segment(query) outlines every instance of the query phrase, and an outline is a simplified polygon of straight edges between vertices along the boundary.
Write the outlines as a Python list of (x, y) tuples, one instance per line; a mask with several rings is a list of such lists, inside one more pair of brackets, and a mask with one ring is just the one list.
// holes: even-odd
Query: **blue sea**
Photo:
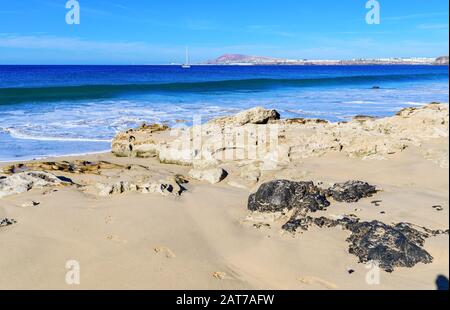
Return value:
[(332, 121), (343, 121), (359, 114), (378, 116), (390, 116), (404, 107), (417, 106), (434, 101), (449, 103), (449, 81), (448, 66), (397, 66), (194, 66), (190, 69), (183, 69), (177, 66), (0, 66), (0, 161), (15, 161), (59, 155), (84, 154), (109, 150), (111, 140), (117, 132), (137, 126), (143, 122), (166, 122), (173, 125), (179, 120), (191, 121), (194, 115), (200, 115), (203, 121), (256, 106), (277, 109), (283, 117), (297, 117), (320, 118)]

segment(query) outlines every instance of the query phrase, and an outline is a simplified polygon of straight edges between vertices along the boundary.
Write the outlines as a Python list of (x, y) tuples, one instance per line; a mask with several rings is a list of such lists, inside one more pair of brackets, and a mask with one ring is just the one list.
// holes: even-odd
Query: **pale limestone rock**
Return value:
[(253, 162), (242, 166), (240, 170), (240, 175), (243, 179), (254, 183), (258, 182), (261, 176), (261, 171), (258, 163)]
[[(147, 133), (143, 131), (133, 132), (133, 147), (135, 151), (137, 145), (152, 149), (162, 163), (193, 166), (197, 171), (217, 167), (223, 164), (231, 164), (243, 167), (243, 163), (258, 163), (260, 171), (287, 169), (291, 166), (300, 163), (303, 159), (322, 156), (329, 153), (340, 153), (349, 157), (372, 160), (381, 160), (400, 153), (413, 146), (420, 147), (428, 140), (439, 138), (448, 138), (449, 122), (449, 110), (446, 104), (431, 104), (423, 107), (405, 109), (392, 117), (384, 118), (358, 117), (348, 122), (334, 123), (318, 120), (297, 119), (291, 120), (277, 120), (278, 112), (259, 108), (242, 112), (234, 116), (221, 118), (200, 126), (196, 126), (182, 131), (176, 136), (165, 132)], [(430, 149), (424, 156), (444, 167), (449, 166), (445, 156)], [(128, 143), (130, 133), (119, 134), (112, 144)], [(140, 156), (138, 152), (129, 152), (129, 156)], [(128, 152), (116, 146), (122, 155)], [(258, 177), (253, 173), (248, 176), (254, 180)], [(242, 171), (243, 176), (248, 172)]]
[(267, 110), (261, 107), (257, 107), (252, 109), (241, 112), (233, 116), (225, 117), (213, 120), (209, 124), (228, 125), (240, 125), (240, 126), (248, 124), (267, 124), (269, 121), (278, 120), (280, 119), (280, 114), (275, 110)]
[(168, 126), (156, 124), (150, 125), (144, 124), (139, 127), (140, 128), (127, 130), (126, 132), (120, 133), (112, 140), (112, 153), (119, 157), (139, 157), (144, 158), (157, 156), (159, 153), (159, 141), (155, 141), (150, 137), (157, 133), (165, 132), (169, 129)]
[(23, 193), (28, 191), (34, 188), (41, 188), (60, 185), (67, 182), (63, 182), (54, 175), (46, 172), (38, 171), (29, 171), (25, 172), (19, 173), (0, 179), (0, 198), (10, 195)]
[(291, 147), (283, 144), (279, 144), (275, 150), (267, 152), (262, 159), (262, 163), (260, 165), (260, 170), (278, 170), (282, 167), (288, 165), (291, 161), (290, 157)]
[(188, 172), (191, 178), (201, 181), (205, 181), (214, 184), (221, 182), (222, 180), (226, 178), (227, 174), (227, 173), (224, 169), (220, 168), (213, 168), (211, 169), (207, 169), (203, 170), (197, 169), (192, 169)]
[(192, 164), (193, 159), (193, 155), (191, 149), (183, 149), (180, 145), (176, 145), (176, 142), (171, 144), (163, 145), (160, 147), (158, 156), (161, 163), (168, 164), (186, 165), (188, 166)]
[(136, 192), (144, 194), (159, 194), (165, 196), (172, 195), (177, 196), (181, 195), (184, 189), (174, 178), (169, 180), (151, 181), (132, 182), (126, 181), (118, 181), (114, 183), (97, 183), (96, 186), (98, 195), (104, 197), (132, 192)]
[(205, 169), (217, 167), (220, 163), (218, 160), (214, 159), (205, 159), (203, 160), (194, 160), (193, 163), (193, 168), (196, 169), (204, 170)]

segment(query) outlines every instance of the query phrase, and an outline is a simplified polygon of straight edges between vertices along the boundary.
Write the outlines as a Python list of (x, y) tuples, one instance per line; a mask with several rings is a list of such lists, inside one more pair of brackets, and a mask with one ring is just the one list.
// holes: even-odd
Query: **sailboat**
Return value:
[(186, 59), (185, 63), (182, 66), (182, 68), (187, 69), (191, 68), (191, 65), (189, 63), (189, 50), (187, 46), (186, 49)]

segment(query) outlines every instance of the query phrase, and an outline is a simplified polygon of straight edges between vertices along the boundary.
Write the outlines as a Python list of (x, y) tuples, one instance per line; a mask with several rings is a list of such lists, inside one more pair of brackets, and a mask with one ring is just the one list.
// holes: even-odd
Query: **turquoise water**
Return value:
[(167, 122), (173, 126), (179, 119), (190, 121), (194, 115), (200, 115), (204, 121), (256, 106), (277, 109), (283, 117), (314, 117), (337, 121), (345, 120), (357, 114), (380, 116), (390, 116), (403, 107), (420, 105), (434, 101), (448, 103), (449, 92), (448, 67), (440, 66), (220, 66), (195, 66), (188, 70), (173, 66), (0, 66), (0, 161), (31, 159), (48, 156), (87, 153), (109, 150), (111, 138), (119, 131), (137, 126), (143, 122)]

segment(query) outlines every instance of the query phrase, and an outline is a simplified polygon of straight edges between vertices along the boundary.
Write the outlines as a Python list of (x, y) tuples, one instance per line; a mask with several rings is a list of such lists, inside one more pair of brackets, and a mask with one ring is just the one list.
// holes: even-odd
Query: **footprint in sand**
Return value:
[(162, 246), (159, 246), (154, 248), (154, 252), (158, 254), (162, 254), (165, 255), (166, 258), (175, 258), (176, 256), (172, 250), (166, 247)]
[(106, 216), (105, 219), (105, 224), (112, 224), (114, 222), (114, 218), (111, 216)]
[(111, 235), (107, 235), (106, 238), (107, 240), (119, 243), (124, 243), (124, 244), (128, 242), (129, 241), (120, 238), (119, 236), (110, 234)]
[(334, 284), (332, 283), (317, 277), (311, 276), (307, 276), (299, 279), (300, 282), (304, 284), (311, 285), (316, 284), (321, 286), (327, 289), (337, 289), (338, 287)]

